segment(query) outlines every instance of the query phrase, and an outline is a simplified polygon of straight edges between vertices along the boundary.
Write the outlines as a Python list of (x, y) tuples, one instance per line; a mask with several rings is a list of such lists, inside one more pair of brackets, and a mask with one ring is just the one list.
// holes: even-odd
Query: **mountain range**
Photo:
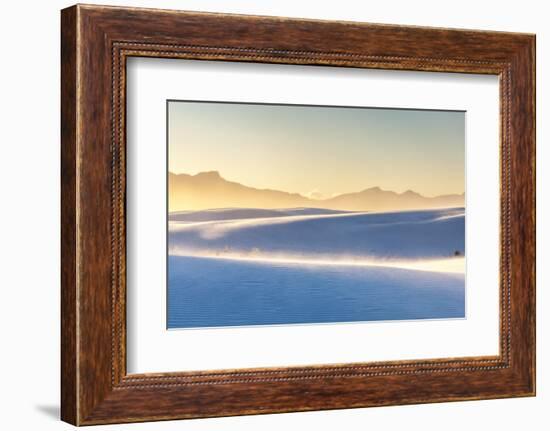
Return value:
[(194, 175), (169, 173), (168, 183), (169, 197), (169, 211), (198, 210), (216, 208), (254, 208), (267, 209), (305, 207), (352, 211), (382, 211), (454, 207), (464, 207), (465, 193), (426, 197), (411, 190), (401, 193), (381, 189), (380, 187), (372, 187), (357, 192), (341, 194), (327, 199), (312, 199), (297, 193), (291, 193), (275, 190), (249, 187), (239, 183), (226, 180), (216, 171), (198, 173)]

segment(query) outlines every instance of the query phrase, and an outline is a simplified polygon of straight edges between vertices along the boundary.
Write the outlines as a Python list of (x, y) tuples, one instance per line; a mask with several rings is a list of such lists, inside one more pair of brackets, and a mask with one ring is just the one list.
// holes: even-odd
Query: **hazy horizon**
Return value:
[(306, 208), (322, 208), (330, 210), (353, 211), (409, 210), (414, 209), (464, 207), (465, 194), (450, 194), (433, 197), (426, 197), (412, 190), (399, 193), (390, 190), (386, 190), (376, 186), (348, 192), (329, 197), (319, 197), (305, 196), (299, 193), (290, 193), (283, 190), (254, 188), (225, 178), (217, 171), (200, 172), (194, 175), (169, 173), (168, 182), (168, 207), (170, 213), (181, 211), (197, 211), (226, 208), (273, 209)]
[[(388, 189), (378, 186), (371, 186), (356, 190), (349, 190), (330, 196), (321, 197), (309, 196), (301, 193), (297, 193), (298, 194), (306, 198), (314, 200), (325, 200), (344, 195), (354, 193), (358, 193), (370, 189), (379, 189), (386, 192), (391, 192), (399, 194), (403, 194), (411, 191), (419, 194), (424, 197), (438, 197), (448, 195), (464, 195), (466, 192), (458, 193), (453, 193), (431, 196), (427, 196), (417, 192), (416, 190), (410, 189), (400, 192)], [(255, 188), (259, 190), (263, 190), (278, 191), (286, 193), (296, 193), (287, 190), (281, 190), (268, 187), (266, 188), (258, 188), (248, 184), (243, 184), (226, 177), (222, 172), (215, 170), (211, 170), (209, 171), (202, 171), (195, 174), (190, 174), (186, 172), (167, 172), (171, 175), (183, 175), (191, 177), (195, 177), (200, 175), (215, 174), (225, 181), (237, 183), (246, 187)]]

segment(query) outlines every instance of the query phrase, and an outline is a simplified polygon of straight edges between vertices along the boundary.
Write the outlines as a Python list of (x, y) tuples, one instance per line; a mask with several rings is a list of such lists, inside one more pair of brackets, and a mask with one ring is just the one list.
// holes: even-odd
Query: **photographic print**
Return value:
[(422, 319), (465, 319), (465, 111), (455, 111), (169, 100), (167, 104), (168, 186), (167, 230), (167, 329), (210, 328), (267, 325), (321, 324)]

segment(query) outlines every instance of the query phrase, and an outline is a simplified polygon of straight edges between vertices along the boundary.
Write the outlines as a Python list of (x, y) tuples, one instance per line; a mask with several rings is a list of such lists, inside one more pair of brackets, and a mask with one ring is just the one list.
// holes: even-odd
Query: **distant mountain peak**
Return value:
[(403, 196), (421, 196), (420, 194), (412, 190), (408, 190), (400, 194)]
[(214, 170), (215, 171), (207, 171), (198, 173), (193, 177), (201, 178), (218, 179), (222, 179), (222, 178), (219, 172)]

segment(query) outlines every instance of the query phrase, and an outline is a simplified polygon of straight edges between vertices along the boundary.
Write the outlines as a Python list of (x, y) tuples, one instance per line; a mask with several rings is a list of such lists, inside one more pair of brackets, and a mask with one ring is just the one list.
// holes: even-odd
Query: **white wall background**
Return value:
[[(26, 429), (53, 430), (71, 428), (57, 419), (59, 407), (59, 184), (59, 10), (71, 4), (65, 0), (4, 2), (0, 19), (2, 58), (0, 65), (0, 191), (2, 198), (0, 214), (0, 323), (2, 342), (0, 349), (0, 428), (10, 430)], [(151, 7), (388, 23), (527, 32), (537, 33), (537, 54), (538, 226), (538, 397), (516, 399), (257, 416), (100, 427), (95, 429), (177, 430), (210, 430), (347, 429), (467, 430), (487, 427), (500, 430), (545, 429), (550, 421), (549, 322), (550, 296), (545, 292), (550, 275), (543, 264), (550, 259), (550, 230), (544, 220), (550, 218), (549, 196), (545, 184), (550, 184), (550, 153), (548, 146), (550, 108), (549, 75), (550, 30), (545, 2), (536, 0), (510, 1), (401, 1), (367, 2), (347, 0), (320, 2), (301, 0), (190, 0), (170, 1), (136, 0), (111, 2), (104, 0), (102, 4), (112, 4)]]

